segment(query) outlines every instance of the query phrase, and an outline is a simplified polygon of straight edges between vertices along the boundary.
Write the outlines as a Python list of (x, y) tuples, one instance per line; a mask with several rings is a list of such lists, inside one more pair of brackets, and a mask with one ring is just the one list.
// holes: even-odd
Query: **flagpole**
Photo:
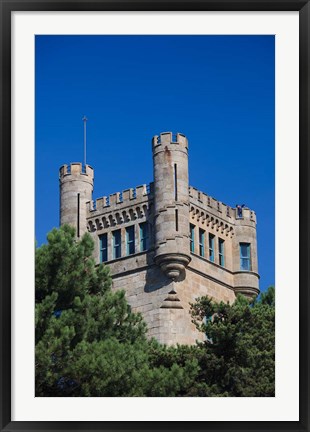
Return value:
[(82, 119), (84, 123), (84, 166), (86, 170), (86, 123), (88, 119), (87, 119), (85, 115), (84, 115)]

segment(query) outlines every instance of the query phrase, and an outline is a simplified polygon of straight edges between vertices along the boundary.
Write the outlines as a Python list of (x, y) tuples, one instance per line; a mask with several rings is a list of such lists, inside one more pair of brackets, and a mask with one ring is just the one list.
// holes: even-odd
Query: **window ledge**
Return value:
[(127, 255), (122, 256), (118, 258), (114, 258), (114, 259), (103, 262), (100, 262), (100, 264), (104, 264), (106, 265), (113, 264), (113, 263), (125, 260), (129, 258), (136, 257), (149, 253), (155, 250), (153, 249), (155, 248), (150, 248), (145, 251), (139, 252), (133, 254)]

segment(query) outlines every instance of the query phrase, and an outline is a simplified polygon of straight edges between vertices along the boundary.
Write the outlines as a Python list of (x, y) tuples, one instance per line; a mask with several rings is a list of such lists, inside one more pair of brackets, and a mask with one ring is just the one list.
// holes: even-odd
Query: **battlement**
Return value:
[(191, 186), (189, 186), (190, 203), (194, 204), (214, 214), (231, 223), (236, 223), (236, 221), (245, 221), (247, 220), (256, 223), (256, 216), (255, 212), (246, 207), (242, 208), (242, 217), (239, 216), (236, 208), (231, 207), (202, 192)]
[(83, 164), (79, 162), (75, 162), (73, 163), (68, 164), (70, 165), (65, 164), (61, 166), (59, 172), (59, 176), (60, 180), (66, 177), (67, 176), (79, 176), (79, 175), (91, 177), (90, 178), (92, 181), (94, 177), (94, 169), (89, 165), (83, 165)]
[(152, 145), (153, 151), (159, 147), (160, 146), (174, 145), (178, 145), (188, 150), (188, 141), (185, 135), (181, 133), (178, 133), (174, 134), (171, 132), (164, 132), (159, 135), (155, 135), (152, 140)]
[(94, 201), (87, 202), (88, 207), (88, 211), (93, 214), (95, 212), (102, 213), (102, 210), (107, 209), (105, 210), (112, 211), (121, 208), (126, 207), (137, 204), (141, 202), (146, 201), (153, 197), (154, 184), (153, 182), (149, 184), (145, 184), (135, 187), (136, 188), (131, 188), (105, 196), (99, 198)]

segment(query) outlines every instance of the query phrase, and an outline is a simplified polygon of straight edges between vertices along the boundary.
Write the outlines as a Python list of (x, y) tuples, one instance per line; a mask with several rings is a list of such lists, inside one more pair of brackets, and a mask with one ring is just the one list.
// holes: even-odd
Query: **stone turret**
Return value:
[(242, 213), (242, 217), (236, 217), (235, 224), (235, 234), (233, 244), (233, 256), (234, 284), (234, 290), (236, 294), (240, 293), (249, 298), (255, 298), (259, 293), (259, 282), (258, 267), (257, 250), (256, 227), (256, 217), (254, 212), (247, 208), (245, 208)]
[(88, 209), (88, 202), (92, 200), (93, 185), (94, 177), (94, 171), (92, 167), (88, 165), (84, 166), (80, 163), (72, 163), (68, 166), (64, 164), (60, 169), (59, 175), (60, 185), (60, 225), (69, 224), (75, 228), (77, 237), (82, 236), (87, 230), (87, 222), (86, 218)]
[(170, 132), (160, 133), (160, 136), (154, 136), (152, 143), (153, 151), (154, 183), (154, 205), (155, 209), (154, 216), (155, 242), (155, 263), (160, 266), (164, 273), (173, 280), (177, 280), (184, 272), (186, 267), (191, 260), (189, 252), (189, 195), (188, 172), (188, 142), (186, 137), (182, 134), (178, 133), (174, 135)]

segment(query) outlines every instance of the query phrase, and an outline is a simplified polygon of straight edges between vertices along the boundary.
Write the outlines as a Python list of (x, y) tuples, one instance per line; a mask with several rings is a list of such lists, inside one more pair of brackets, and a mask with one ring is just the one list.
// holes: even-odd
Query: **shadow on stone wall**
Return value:
[(186, 269), (181, 273), (178, 279), (174, 281), (166, 276), (159, 266), (154, 263), (154, 253), (153, 251), (147, 254), (147, 261), (148, 267), (146, 273), (145, 283), (144, 288), (144, 292), (152, 292), (165, 288), (167, 289), (162, 291), (165, 293), (172, 289), (177, 289), (178, 283), (184, 281), (186, 277)]

